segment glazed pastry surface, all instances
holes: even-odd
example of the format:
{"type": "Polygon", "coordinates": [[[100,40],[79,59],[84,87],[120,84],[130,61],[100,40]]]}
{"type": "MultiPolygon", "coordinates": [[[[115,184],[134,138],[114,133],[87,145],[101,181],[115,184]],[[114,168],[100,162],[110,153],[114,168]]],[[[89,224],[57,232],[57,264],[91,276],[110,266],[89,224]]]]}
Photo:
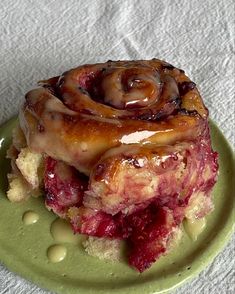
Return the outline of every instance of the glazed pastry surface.
{"type": "Polygon", "coordinates": [[[62,76],[39,82],[42,87],[30,91],[26,96],[26,101],[20,115],[21,126],[26,136],[28,146],[33,150],[40,153],[44,152],[54,158],[74,166],[82,172],[89,175],[94,165],[103,153],[114,147],[130,144],[147,145],[153,144],[157,146],[171,144],[179,141],[192,140],[203,134],[206,128],[208,112],[203,103],[195,84],[188,79],[184,72],[162,61],[154,59],[149,61],[125,61],[109,62],[101,64],[80,66],[65,73],[62,76]]]}
{"type": "Polygon", "coordinates": [[[211,198],[212,189],[216,181],[218,168],[217,153],[212,150],[208,122],[208,111],[204,104],[195,84],[185,75],[184,71],[158,59],[131,61],[109,61],[105,63],[80,66],[64,73],[63,75],[39,82],[39,87],[27,93],[25,102],[20,112],[20,126],[26,139],[27,147],[33,152],[42,155],[44,166],[43,186],[45,194],[45,203],[48,208],[61,217],[69,220],[75,232],[97,237],[113,239],[125,239],[129,247],[129,264],[141,272],[145,270],[163,254],[167,252],[178,231],[184,218],[191,220],[201,219],[213,209],[211,198]]]}

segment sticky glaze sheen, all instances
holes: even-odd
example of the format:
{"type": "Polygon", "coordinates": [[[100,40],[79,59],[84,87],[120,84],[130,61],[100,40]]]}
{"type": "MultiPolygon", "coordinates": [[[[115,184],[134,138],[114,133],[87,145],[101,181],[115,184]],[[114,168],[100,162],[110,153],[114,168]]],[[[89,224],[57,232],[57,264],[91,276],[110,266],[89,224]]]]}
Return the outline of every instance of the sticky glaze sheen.
{"type": "Polygon", "coordinates": [[[189,78],[181,71],[163,61],[152,59],[154,60],[124,61],[110,62],[99,64],[81,66],[65,73],[60,77],[53,78],[40,83],[43,87],[32,90],[27,94],[25,103],[20,113],[20,124],[26,137],[28,146],[33,150],[40,153],[45,153],[53,158],[61,160],[75,167],[80,171],[88,175],[100,156],[109,149],[124,144],[145,144],[166,145],[173,144],[178,141],[194,140],[204,132],[207,122],[208,112],[203,103],[195,84],[190,82],[189,78]]]}
{"type": "Polygon", "coordinates": [[[59,243],[63,243],[78,244],[79,242],[79,235],[77,234],[75,235],[70,224],[66,220],[58,218],[51,224],[50,231],[52,236],[55,241],[59,243]]]}
{"type": "Polygon", "coordinates": [[[47,251],[47,256],[50,262],[55,263],[61,262],[66,257],[67,251],[66,247],[62,245],[53,245],[49,247],[47,251]]]}
{"type": "Polygon", "coordinates": [[[28,211],[24,213],[22,219],[22,220],[25,225],[29,225],[34,224],[39,220],[39,215],[33,211],[28,211]]]}
{"type": "Polygon", "coordinates": [[[202,233],[206,226],[206,220],[204,216],[203,218],[197,219],[185,219],[184,223],[184,227],[186,231],[190,238],[194,241],[196,241],[199,235],[202,233]]]}

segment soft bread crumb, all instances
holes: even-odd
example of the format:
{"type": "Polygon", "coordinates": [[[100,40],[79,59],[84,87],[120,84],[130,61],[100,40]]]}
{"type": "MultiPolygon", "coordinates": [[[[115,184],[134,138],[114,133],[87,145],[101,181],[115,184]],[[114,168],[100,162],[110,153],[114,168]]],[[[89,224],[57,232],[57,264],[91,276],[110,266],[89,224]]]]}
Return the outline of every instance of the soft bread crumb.
{"type": "Polygon", "coordinates": [[[119,261],[121,258],[121,241],[116,239],[115,240],[106,238],[88,237],[83,243],[85,250],[88,254],[92,256],[97,257],[100,259],[104,259],[114,261],[119,261]]]}
{"type": "Polygon", "coordinates": [[[174,249],[178,246],[182,238],[183,234],[182,229],[179,227],[174,227],[172,233],[172,237],[168,245],[168,251],[170,251],[174,249]]]}
{"type": "Polygon", "coordinates": [[[213,204],[211,198],[206,196],[205,192],[203,192],[199,191],[192,194],[188,205],[185,210],[185,217],[189,219],[201,218],[203,216],[213,210],[213,204]]]}
{"type": "Polygon", "coordinates": [[[39,187],[40,181],[40,176],[38,171],[41,169],[42,163],[42,155],[38,153],[32,152],[28,147],[21,149],[21,150],[16,160],[16,164],[23,176],[26,180],[32,187],[34,189],[39,187]]]}
{"type": "Polygon", "coordinates": [[[28,199],[29,197],[29,187],[25,180],[21,177],[13,174],[9,174],[8,176],[9,186],[9,190],[7,191],[7,195],[8,199],[12,202],[20,202],[28,199]]]}
{"type": "Polygon", "coordinates": [[[18,147],[23,146],[24,142],[23,138],[19,128],[16,128],[13,133],[13,143],[10,147],[7,152],[7,158],[11,159],[11,165],[12,169],[11,174],[8,174],[9,188],[7,195],[8,199],[12,202],[19,202],[28,199],[30,195],[34,197],[37,197],[43,193],[40,189],[43,177],[43,160],[42,155],[31,151],[29,148],[25,148],[18,150],[15,145],[18,147]]]}

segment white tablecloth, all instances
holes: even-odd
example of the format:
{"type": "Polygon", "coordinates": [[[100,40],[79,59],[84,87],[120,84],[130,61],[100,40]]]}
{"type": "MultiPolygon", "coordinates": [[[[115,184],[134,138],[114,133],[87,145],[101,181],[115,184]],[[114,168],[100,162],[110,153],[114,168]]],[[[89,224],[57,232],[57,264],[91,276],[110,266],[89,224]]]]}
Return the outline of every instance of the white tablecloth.
{"type": "MultiPolygon", "coordinates": [[[[26,91],[34,85],[36,81],[56,75],[79,64],[120,59],[147,59],[156,57],[167,61],[186,70],[187,74],[197,83],[212,117],[223,131],[228,140],[234,145],[234,62],[234,7],[233,0],[198,0],[190,1],[186,0],[178,1],[165,0],[155,1],[107,1],[77,1],[55,0],[51,1],[15,0],[0,0],[0,124],[16,113],[26,91]]],[[[234,270],[234,238],[214,261],[212,265],[208,267],[195,279],[178,289],[175,293],[234,293],[235,289],[234,270]]],[[[48,293],[29,282],[9,272],[4,266],[0,265],[0,293],[23,294],[34,293],[48,293]]]]}

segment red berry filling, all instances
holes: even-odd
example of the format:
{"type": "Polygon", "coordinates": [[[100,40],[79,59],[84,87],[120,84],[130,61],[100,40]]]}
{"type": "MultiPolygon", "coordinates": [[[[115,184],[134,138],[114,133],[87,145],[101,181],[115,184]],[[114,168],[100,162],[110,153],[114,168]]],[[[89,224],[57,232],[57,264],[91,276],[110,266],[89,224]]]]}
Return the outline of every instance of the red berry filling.
{"type": "Polygon", "coordinates": [[[45,160],[45,174],[44,178],[45,196],[45,200],[46,206],[50,209],[55,213],[62,217],[66,217],[66,214],[69,207],[74,206],[79,207],[82,203],[84,192],[87,188],[87,178],[80,173],[74,168],[60,161],[55,160],[48,156],[45,160]]]}
{"type": "MultiPolygon", "coordinates": [[[[186,177],[183,177],[183,182],[178,184],[177,189],[171,186],[172,190],[166,189],[169,185],[169,181],[165,181],[168,171],[166,168],[160,181],[155,197],[136,206],[136,208],[129,213],[124,213],[122,209],[117,213],[113,215],[97,209],[84,206],[83,199],[84,193],[89,190],[88,179],[81,174],[74,168],[47,156],[45,166],[45,176],[44,180],[46,195],[46,206],[53,210],[57,214],[62,217],[68,217],[75,232],[91,236],[122,239],[126,240],[129,249],[128,256],[129,264],[141,272],[145,270],[163,254],[169,249],[169,243],[174,237],[174,233],[185,216],[185,210],[189,204],[192,195],[196,196],[201,194],[207,200],[197,213],[196,217],[201,217],[208,213],[211,209],[209,196],[212,188],[216,180],[216,176],[218,167],[217,162],[217,154],[212,151],[207,144],[199,141],[190,152],[186,151],[184,159],[182,159],[186,165],[187,169],[186,177]],[[181,195],[181,186],[187,191],[186,195],[181,195]],[[74,212],[70,214],[70,208],[74,212]],[[166,191],[172,191],[167,194],[166,191]]],[[[173,174],[172,176],[172,185],[176,184],[173,174]]]]}

